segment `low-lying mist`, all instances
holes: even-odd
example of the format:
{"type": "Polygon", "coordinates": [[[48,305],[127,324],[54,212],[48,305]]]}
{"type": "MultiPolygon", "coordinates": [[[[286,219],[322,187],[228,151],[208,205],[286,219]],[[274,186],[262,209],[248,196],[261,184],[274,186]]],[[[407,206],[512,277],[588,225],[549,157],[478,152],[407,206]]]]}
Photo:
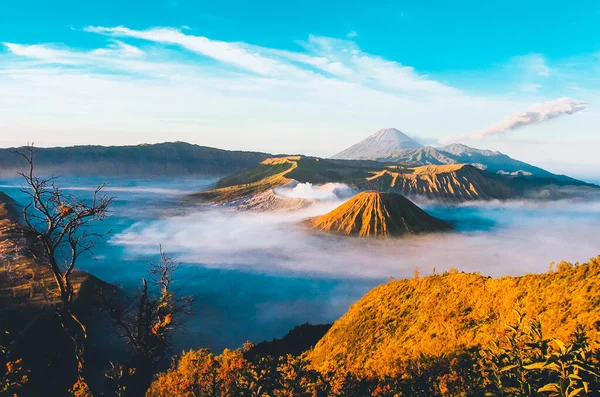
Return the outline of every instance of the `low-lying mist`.
{"type": "Polygon", "coordinates": [[[357,192],[346,184],[340,183],[328,183],[321,185],[314,185],[310,183],[297,183],[292,185],[287,185],[274,189],[274,193],[280,197],[289,198],[298,198],[324,201],[325,200],[337,200],[351,197],[357,192]]]}
{"type": "MultiPolygon", "coordinates": [[[[257,342],[282,336],[290,329],[305,322],[318,323],[333,322],[368,291],[390,277],[412,277],[416,266],[424,276],[434,269],[439,273],[452,266],[465,271],[479,271],[487,275],[519,274],[545,271],[552,260],[583,261],[600,253],[600,201],[523,202],[466,204],[448,207],[425,202],[417,203],[433,215],[451,221],[458,230],[451,233],[376,241],[312,233],[298,224],[303,218],[319,215],[333,209],[344,200],[327,193],[323,203],[300,212],[286,213],[247,213],[215,208],[182,206],[182,194],[208,189],[215,181],[190,178],[153,179],[80,177],[61,178],[62,184],[81,197],[90,197],[90,187],[109,181],[109,194],[117,197],[110,217],[100,224],[101,231],[113,230],[110,241],[99,241],[94,250],[95,257],[83,256],[79,266],[105,281],[118,284],[136,294],[142,277],[147,277],[148,263],[157,261],[159,244],[172,257],[184,263],[175,276],[178,293],[197,297],[193,315],[185,318],[185,329],[176,333],[175,350],[208,347],[217,352],[224,348],[237,348],[246,340],[257,342]]],[[[24,205],[29,198],[19,189],[21,179],[1,180],[2,190],[24,205]]],[[[324,190],[339,192],[336,188],[304,185],[290,194],[313,199],[324,190]]]]}
{"type": "Polygon", "coordinates": [[[411,277],[416,267],[424,275],[434,271],[441,272],[451,267],[464,271],[494,276],[513,275],[545,271],[552,260],[584,261],[600,252],[600,202],[580,203],[565,201],[546,203],[513,202],[509,203],[492,202],[454,206],[439,206],[421,203],[430,214],[451,221],[456,227],[455,232],[380,240],[369,240],[316,233],[298,224],[303,219],[325,213],[339,205],[340,200],[316,205],[305,210],[292,213],[252,213],[208,208],[170,217],[138,222],[113,238],[111,243],[123,246],[130,255],[146,255],[154,252],[160,242],[182,262],[216,268],[223,268],[282,275],[307,274],[320,277],[397,278],[411,277]]]}

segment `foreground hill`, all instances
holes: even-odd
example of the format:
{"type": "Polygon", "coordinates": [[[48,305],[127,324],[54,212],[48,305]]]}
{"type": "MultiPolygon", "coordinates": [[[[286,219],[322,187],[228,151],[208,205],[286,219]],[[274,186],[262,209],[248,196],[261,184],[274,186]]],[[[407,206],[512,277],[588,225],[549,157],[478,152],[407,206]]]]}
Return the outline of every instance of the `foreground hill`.
{"type": "Polygon", "coordinates": [[[444,274],[406,280],[392,281],[376,288],[352,306],[348,312],[336,322],[310,354],[310,358],[319,370],[329,370],[340,367],[380,375],[394,374],[400,363],[423,356],[438,357],[455,352],[462,348],[488,346],[507,325],[513,322],[513,308],[518,307],[529,317],[540,320],[545,338],[560,338],[567,341],[578,325],[584,325],[593,336],[600,328],[600,256],[583,265],[559,264],[557,270],[544,274],[516,277],[492,278],[452,271],[444,274]]]}
{"type": "Polygon", "coordinates": [[[561,181],[573,181],[573,179],[564,175],[557,175],[538,167],[512,158],[500,152],[473,148],[462,144],[453,144],[441,147],[424,146],[394,128],[387,128],[376,132],[364,140],[333,156],[332,159],[359,160],[367,160],[402,163],[414,166],[425,165],[470,164],[489,172],[517,176],[531,176],[555,179],[561,181]]]}
{"type": "MultiPolygon", "coordinates": [[[[254,165],[268,157],[266,153],[230,151],[195,145],[182,142],[157,143],[132,146],[82,146],[47,148],[36,148],[35,153],[38,172],[48,174],[142,176],[226,175],[254,165]]],[[[24,167],[23,159],[14,152],[18,149],[0,149],[0,175],[13,176],[24,167]]]]}
{"type": "Polygon", "coordinates": [[[373,191],[366,191],[358,194],[348,201],[327,214],[306,220],[304,224],[316,230],[363,237],[379,237],[398,236],[431,232],[445,231],[452,228],[449,224],[428,214],[402,195],[390,193],[384,193],[373,191]]]}
{"type": "Polygon", "coordinates": [[[501,200],[522,198],[545,199],[580,197],[586,194],[596,194],[600,192],[596,186],[577,181],[559,181],[555,179],[494,174],[466,164],[411,166],[370,161],[335,160],[300,156],[287,156],[266,159],[258,165],[222,179],[216,185],[214,189],[192,195],[190,199],[234,206],[246,209],[271,209],[291,207],[300,208],[310,204],[310,200],[282,198],[273,192],[275,188],[297,183],[310,183],[316,185],[331,183],[343,183],[359,191],[374,190],[382,192],[398,193],[411,198],[426,198],[432,200],[448,202],[459,202],[496,199],[501,200]]]}

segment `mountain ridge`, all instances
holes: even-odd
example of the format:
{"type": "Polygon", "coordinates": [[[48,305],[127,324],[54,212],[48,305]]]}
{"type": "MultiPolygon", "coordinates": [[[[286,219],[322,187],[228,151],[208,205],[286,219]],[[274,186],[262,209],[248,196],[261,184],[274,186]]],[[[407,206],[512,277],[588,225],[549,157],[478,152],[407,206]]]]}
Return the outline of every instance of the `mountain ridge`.
{"type": "MultiPolygon", "coordinates": [[[[117,146],[85,145],[45,148],[36,146],[35,151],[37,172],[42,174],[103,175],[148,176],[184,176],[207,175],[221,176],[233,173],[252,166],[273,155],[265,153],[246,151],[231,151],[181,142],[164,142],[164,143],[117,146]]],[[[24,148],[0,148],[0,176],[14,176],[25,169],[24,161],[15,151],[24,148]]]]}
{"type": "Polygon", "coordinates": [[[352,306],[330,329],[308,355],[318,370],[326,371],[341,367],[363,374],[394,375],[401,365],[419,357],[437,357],[474,347],[489,346],[513,320],[515,307],[531,319],[539,320],[544,331],[544,337],[567,340],[580,324],[591,332],[600,331],[600,307],[597,303],[600,298],[600,256],[584,264],[558,263],[554,269],[546,273],[512,277],[493,278],[471,273],[462,273],[453,269],[444,273],[410,279],[391,281],[374,288],[352,306]]]}
{"type": "MultiPolygon", "coordinates": [[[[267,159],[254,167],[226,177],[217,182],[215,188],[190,195],[189,199],[247,209],[286,207],[291,200],[272,194],[273,189],[293,182],[308,183],[315,185],[330,183],[344,183],[361,191],[372,190],[383,192],[398,193],[413,199],[423,198],[443,202],[462,202],[476,200],[503,200],[527,198],[549,200],[560,198],[582,197],[587,194],[597,195],[600,187],[575,180],[560,181],[555,179],[495,174],[481,170],[469,164],[427,165],[413,167],[402,164],[352,160],[336,160],[302,156],[286,156],[267,159]],[[277,203],[273,205],[262,206],[263,199],[277,203]]],[[[310,204],[309,200],[297,199],[302,201],[291,206],[297,208],[310,204]]]]}

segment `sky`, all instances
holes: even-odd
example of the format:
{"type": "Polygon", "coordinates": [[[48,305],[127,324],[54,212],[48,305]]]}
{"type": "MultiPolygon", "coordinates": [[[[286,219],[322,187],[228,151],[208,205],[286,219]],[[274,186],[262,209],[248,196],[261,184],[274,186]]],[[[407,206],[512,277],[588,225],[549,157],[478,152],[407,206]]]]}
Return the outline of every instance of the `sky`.
{"type": "Polygon", "coordinates": [[[34,143],[39,146],[90,144],[114,145],[182,141],[221,148],[331,156],[382,128],[394,127],[430,146],[459,141],[473,147],[498,150],[553,171],[579,176],[593,175],[600,164],[600,25],[600,3],[594,0],[567,3],[555,1],[357,1],[201,1],[173,0],[125,1],[0,1],[0,147],[34,143]]]}

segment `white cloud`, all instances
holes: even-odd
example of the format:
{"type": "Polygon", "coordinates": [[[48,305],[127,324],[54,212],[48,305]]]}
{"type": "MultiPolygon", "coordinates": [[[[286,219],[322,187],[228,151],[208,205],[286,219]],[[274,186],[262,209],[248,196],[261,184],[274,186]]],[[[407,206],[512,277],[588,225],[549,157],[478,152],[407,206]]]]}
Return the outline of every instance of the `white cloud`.
{"type": "Polygon", "coordinates": [[[91,54],[106,55],[112,55],[112,54],[125,56],[126,57],[137,57],[142,56],[146,53],[140,49],[134,46],[130,45],[116,39],[113,44],[109,45],[109,48],[103,49],[97,49],[92,51],[91,54]]]}
{"type": "Polygon", "coordinates": [[[552,69],[548,65],[546,57],[541,54],[535,53],[513,58],[515,63],[516,62],[524,71],[527,74],[533,75],[541,77],[549,77],[552,73],[552,69]]]}
{"type": "MultiPolygon", "coordinates": [[[[552,79],[559,78],[560,73],[535,57],[526,62],[541,81],[523,79],[520,94],[498,95],[470,93],[399,62],[368,53],[351,40],[314,36],[298,43],[298,50],[262,47],[242,42],[223,42],[193,34],[190,30],[163,28],[135,30],[124,27],[88,27],[84,33],[77,29],[68,34],[100,34],[107,36],[107,44],[97,49],[70,48],[65,45],[5,43],[0,49],[0,104],[1,146],[22,144],[23,136],[41,145],[98,144],[130,144],[171,140],[180,140],[212,146],[278,152],[295,152],[326,156],[337,152],[383,126],[392,125],[416,135],[438,138],[444,134],[452,135],[489,125],[500,114],[509,114],[539,100],[545,65],[552,79]]],[[[561,92],[593,103],[596,86],[586,84],[586,93],[561,92]]],[[[579,120],[579,131],[594,132],[591,124],[582,128],[579,120]]],[[[585,116],[594,114],[591,107],[585,116]]]]}
{"type": "Polygon", "coordinates": [[[532,105],[528,111],[515,113],[500,122],[478,131],[472,134],[465,134],[441,140],[441,143],[453,142],[466,139],[481,139],[490,136],[498,135],[524,127],[544,122],[561,116],[572,115],[583,110],[587,107],[587,103],[582,101],[576,100],[571,98],[563,97],[555,100],[532,105]]]}
{"type": "Polygon", "coordinates": [[[3,44],[9,51],[15,55],[25,57],[37,59],[51,63],[74,64],[79,63],[76,59],[72,59],[71,54],[67,51],[50,48],[44,45],[23,45],[4,42],[3,44]]]}
{"type": "Polygon", "coordinates": [[[525,83],[521,85],[521,91],[528,92],[535,92],[539,90],[539,89],[543,87],[541,84],[531,83],[525,83]]]}
{"type": "Polygon", "coordinates": [[[522,127],[550,120],[563,115],[571,115],[583,110],[587,107],[587,103],[569,98],[560,98],[555,100],[532,105],[529,111],[513,114],[501,122],[484,129],[473,134],[472,138],[477,139],[492,135],[502,134],[508,131],[515,130],[522,127]]]}
{"type": "Polygon", "coordinates": [[[212,40],[202,36],[187,35],[176,29],[170,28],[154,28],[146,30],[135,30],[124,27],[97,27],[91,26],[84,29],[85,31],[90,32],[104,34],[117,37],[128,37],[146,40],[159,43],[178,45],[190,51],[264,75],[271,75],[278,74],[287,68],[286,66],[276,60],[266,57],[254,52],[247,51],[241,44],[212,40]]]}
{"type": "Polygon", "coordinates": [[[3,43],[6,48],[13,54],[17,56],[34,59],[48,63],[68,65],[77,65],[92,64],[96,62],[110,62],[115,63],[124,58],[138,58],[144,55],[144,51],[134,46],[118,41],[114,41],[105,48],[101,48],[89,51],[80,51],[67,48],[56,48],[49,45],[24,45],[12,43],[3,43]]]}
{"type": "Polygon", "coordinates": [[[302,43],[307,50],[316,56],[326,57],[331,67],[339,65],[343,68],[343,75],[347,80],[373,87],[380,90],[429,95],[461,95],[460,90],[433,79],[428,76],[417,73],[413,67],[406,66],[394,61],[390,61],[364,52],[352,41],[310,35],[308,42],[302,43]]]}
{"type": "Polygon", "coordinates": [[[128,37],[146,40],[158,43],[178,45],[190,51],[266,76],[310,77],[311,71],[297,67],[298,63],[312,66],[324,72],[367,85],[375,85],[378,89],[403,91],[415,93],[457,95],[461,91],[434,80],[425,75],[419,75],[414,68],[364,53],[351,41],[314,36],[310,35],[308,43],[303,43],[308,53],[272,49],[243,43],[234,43],[212,40],[202,36],[196,36],[183,33],[179,30],[170,28],[153,28],[146,30],[134,30],[124,27],[97,27],[91,26],[83,29],[88,32],[98,33],[116,37],[128,37]]]}

